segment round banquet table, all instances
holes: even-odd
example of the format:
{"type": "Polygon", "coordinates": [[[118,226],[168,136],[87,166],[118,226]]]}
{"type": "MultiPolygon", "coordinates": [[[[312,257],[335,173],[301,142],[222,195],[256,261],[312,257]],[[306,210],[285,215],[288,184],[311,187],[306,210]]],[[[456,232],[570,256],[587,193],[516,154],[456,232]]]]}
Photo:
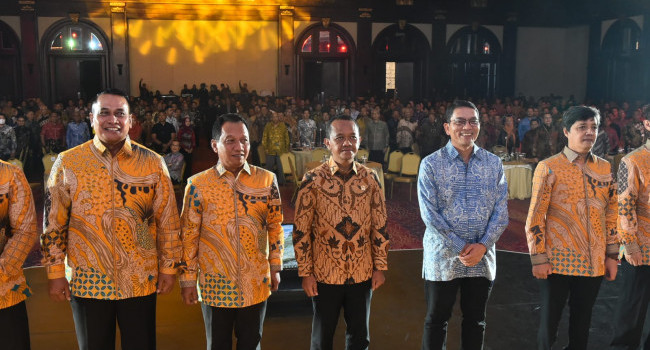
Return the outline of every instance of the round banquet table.
{"type": "Polygon", "coordinates": [[[312,150],[291,150],[295,157],[296,163],[296,172],[297,176],[301,179],[308,168],[306,168],[306,164],[312,160],[312,150]]]}
{"type": "Polygon", "coordinates": [[[523,199],[530,198],[532,193],[532,181],[533,169],[531,165],[521,162],[504,162],[504,171],[508,186],[508,199],[523,199]]]}

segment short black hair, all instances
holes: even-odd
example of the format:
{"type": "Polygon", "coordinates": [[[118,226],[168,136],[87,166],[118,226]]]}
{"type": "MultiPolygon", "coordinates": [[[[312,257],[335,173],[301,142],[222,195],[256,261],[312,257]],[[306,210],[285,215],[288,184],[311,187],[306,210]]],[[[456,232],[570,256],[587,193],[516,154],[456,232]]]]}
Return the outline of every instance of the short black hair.
{"type": "Polygon", "coordinates": [[[349,121],[353,122],[357,130],[357,132],[361,132],[358,125],[354,119],[350,116],[343,114],[339,114],[329,119],[329,124],[328,122],[326,133],[327,131],[328,138],[331,137],[331,126],[334,121],[340,120],[345,121],[349,121]]]}
{"type": "Polygon", "coordinates": [[[216,140],[218,141],[221,135],[222,131],[222,126],[227,122],[232,122],[237,123],[242,122],[248,131],[248,124],[246,120],[238,114],[234,113],[226,113],[219,116],[213,125],[212,132],[212,139],[216,140]]]}
{"type": "Polygon", "coordinates": [[[562,122],[563,126],[566,130],[570,130],[573,124],[578,121],[585,121],[594,118],[597,125],[600,125],[600,121],[601,117],[599,112],[596,108],[588,106],[572,106],[563,113],[562,122]]]}
{"type": "Polygon", "coordinates": [[[446,110],[446,122],[449,123],[454,112],[457,108],[470,108],[474,110],[476,115],[478,116],[479,112],[477,108],[472,102],[465,100],[454,100],[451,106],[449,106],[446,110]]]}
{"type": "Polygon", "coordinates": [[[126,101],[129,108],[129,112],[131,110],[129,102],[129,97],[126,93],[121,90],[114,88],[108,88],[98,93],[91,106],[91,113],[95,114],[95,107],[97,104],[98,100],[100,96],[108,94],[109,95],[115,95],[123,97],[126,101]]]}

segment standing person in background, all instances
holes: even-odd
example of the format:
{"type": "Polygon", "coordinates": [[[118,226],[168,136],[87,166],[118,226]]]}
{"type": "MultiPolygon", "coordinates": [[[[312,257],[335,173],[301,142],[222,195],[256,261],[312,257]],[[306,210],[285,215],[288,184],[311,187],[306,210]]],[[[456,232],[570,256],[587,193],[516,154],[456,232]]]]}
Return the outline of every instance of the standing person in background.
{"type": "Polygon", "coordinates": [[[285,181],[282,164],[280,160],[280,155],[289,151],[290,142],[288,129],[285,124],[281,121],[282,113],[274,113],[271,118],[271,122],[266,125],[263,132],[262,143],[266,153],[266,168],[271,171],[275,171],[279,184],[283,185],[285,181]]]}
{"type": "Polygon", "coordinates": [[[14,157],[16,152],[17,145],[15,132],[13,128],[7,124],[7,119],[6,115],[0,113],[0,159],[5,160],[5,161],[14,157]]]}
{"type": "Polygon", "coordinates": [[[616,234],[617,200],[609,162],[592,154],[591,150],[595,142],[601,115],[595,108],[582,106],[569,107],[563,116],[563,131],[568,139],[568,144],[562,152],[540,162],[535,169],[532,196],[526,224],[526,233],[534,277],[538,279],[541,302],[541,318],[537,341],[538,349],[551,349],[556,339],[560,319],[567,300],[570,308],[568,349],[587,350],[592,311],[603,277],[610,281],[615,279],[617,271],[618,242],[616,234]]]}
{"type": "Polygon", "coordinates": [[[72,113],[72,120],[68,123],[67,127],[66,136],[66,143],[68,148],[72,148],[84,143],[90,139],[90,133],[88,127],[86,123],[82,118],[81,112],[72,110],[71,115],[72,113]]]}
{"type": "Polygon", "coordinates": [[[362,136],[366,141],[369,151],[369,160],[383,165],[385,153],[389,143],[389,132],[387,124],[381,118],[380,109],[374,109],[371,114],[371,120],[366,121],[366,134],[362,136]]]}
{"type": "Polygon", "coordinates": [[[132,141],[144,144],[143,139],[143,127],[141,122],[140,121],[142,117],[140,117],[132,112],[131,116],[132,120],[132,126],[129,130],[129,137],[132,141]]]}
{"type": "Polygon", "coordinates": [[[427,304],[422,349],[446,349],[447,327],[459,289],[461,296],[460,303],[463,316],[461,335],[461,348],[469,350],[482,350],[486,323],[486,307],[496,273],[496,260],[495,243],[508,225],[507,186],[502,163],[498,157],[474,144],[480,130],[479,115],[476,106],[469,101],[457,100],[446,110],[445,133],[451,137],[446,146],[425,158],[421,163],[418,178],[418,196],[421,215],[426,227],[423,242],[424,251],[422,276],[425,280],[425,293],[427,304]]]}
{"type": "Polygon", "coordinates": [[[166,115],[160,111],[158,114],[158,120],[159,122],[154,125],[151,132],[153,150],[160,154],[165,154],[169,152],[169,148],[172,141],[176,139],[176,131],[173,125],[172,125],[166,121],[166,115]]]}
{"type": "Polygon", "coordinates": [[[10,350],[30,350],[30,339],[28,317],[25,303],[25,299],[32,294],[26,282],[22,267],[27,256],[37,240],[35,206],[30,186],[21,170],[15,166],[0,160],[0,269],[1,273],[0,288],[0,337],[3,349],[10,350]]]}
{"type": "Polygon", "coordinates": [[[180,151],[183,155],[186,167],[186,170],[182,180],[186,180],[191,174],[192,158],[192,154],[196,146],[196,136],[189,117],[185,117],[181,126],[178,132],[177,139],[180,145],[180,151]]]}
{"type": "MultiPolygon", "coordinates": [[[[650,337],[642,338],[644,324],[650,301],[650,182],[650,139],[646,138],[645,145],[629,153],[621,160],[618,172],[618,238],[623,247],[624,256],[621,262],[621,276],[623,280],[617,304],[617,308],[614,320],[614,337],[610,345],[612,349],[637,349],[642,341],[644,349],[650,349],[650,337]]],[[[646,135],[650,132],[650,104],[643,107],[642,121],[646,135]]]]}

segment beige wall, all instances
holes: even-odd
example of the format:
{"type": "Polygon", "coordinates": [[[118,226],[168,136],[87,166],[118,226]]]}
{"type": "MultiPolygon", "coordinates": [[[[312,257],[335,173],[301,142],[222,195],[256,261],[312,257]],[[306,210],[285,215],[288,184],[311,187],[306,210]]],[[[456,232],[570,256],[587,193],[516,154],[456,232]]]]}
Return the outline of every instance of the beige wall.
{"type": "Polygon", "coordinates": [[[248,82],[248,89],[276,91],[278,50],[278,33],[277,22],[257,21],[243,21],[129,20],[129,55],[131,79],[131,91],[137,94],[140,77],[152,89],[165,93],[171,89],[178,93],[185,82],[190,86],[204,82],[209,85],[224,83],[229,84],[233,92],[238,92],[238,81],[248,82]]]}

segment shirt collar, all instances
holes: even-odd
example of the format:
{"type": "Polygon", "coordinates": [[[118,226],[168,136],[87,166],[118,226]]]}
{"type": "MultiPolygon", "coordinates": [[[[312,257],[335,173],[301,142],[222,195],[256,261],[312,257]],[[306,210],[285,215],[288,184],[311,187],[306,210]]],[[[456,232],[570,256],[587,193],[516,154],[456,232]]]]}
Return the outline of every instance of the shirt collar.
{"type": "MultiPolygon", "coordinates": [[[[449,155],[452,159],[458,157],[459,157],[459,153],[456,148],[452,145],[451,140],[446,144],[445,148],[446,148],[449,155]]],[[[474,144],[473,147],[472,154],[470,157],[471,159],[471,156],[476,156],[481,161],[481,157],[479,152],[477,151],[481,148],[478,145],[474,144]]]]}
{"type": "Polygon", "coordinates": [[[650,150],[650,136],[646,141],[645,145],[646,149],[650,150]]]}
{"type": "MultiPolygon", "coordinates": [[[[572,150],[567,146],[564,147],[563,153],[572,164],[579,156],[578,153],[572,150]]],[[[589,152],[587,158],[587,160],[591,160],[593,163],[595,160],[595,155],[592,154],[594,153],[589,152]]]]}
{"type": "MultiPolygon", "coordinates": [[[[123,146],[121,150],[122,151],[128,156],[131,156],[133,152],[132,147],[132,145],[129,136],[127,135],[123,146]]],[[[100,141],[97,135],[95,135],[93,139],[93,144],[96,149],[102,154],[107,151],[107,149],[105,145],[100,141]]]]}
{"type": "MultiPolygon", "coordinates": [[[[220,177],[224,175],[228,171],[219,160],[216,166],[216,169],[219,176],[220,177]]],[[[246,161],[243,167],[243,170],[249,175],[251,175],[251,170],[249,165],[247,161],[246,161]]]]}
{"type": "MultiPolygon", "coordinates": [[[[333,159],[334,158],[330,156],[329,160],[328,161],[328,166],[332,175],[333,175],[339,170],[339,166],[338,165],[333,159]]],[[[358,173],[356,165],[356,162],[353,162],[352,169],[352,170],[355,174],[359,174],[358,173]]]]}

